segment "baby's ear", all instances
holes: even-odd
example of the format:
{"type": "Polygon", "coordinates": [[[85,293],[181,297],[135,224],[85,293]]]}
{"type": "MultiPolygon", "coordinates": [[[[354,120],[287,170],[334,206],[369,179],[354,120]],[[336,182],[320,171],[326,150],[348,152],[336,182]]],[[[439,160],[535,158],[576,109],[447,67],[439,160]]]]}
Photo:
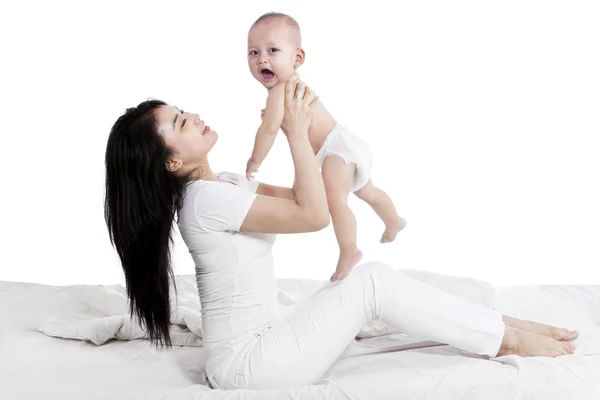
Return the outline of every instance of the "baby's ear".
{"type": "Polygon", "coordinates": [[[296,69],[300,67],[304,62],[305,60],[305,53],[303,49],[302,48],[298,48],[297,51],[294,64],[294,68],[296,69]]]}

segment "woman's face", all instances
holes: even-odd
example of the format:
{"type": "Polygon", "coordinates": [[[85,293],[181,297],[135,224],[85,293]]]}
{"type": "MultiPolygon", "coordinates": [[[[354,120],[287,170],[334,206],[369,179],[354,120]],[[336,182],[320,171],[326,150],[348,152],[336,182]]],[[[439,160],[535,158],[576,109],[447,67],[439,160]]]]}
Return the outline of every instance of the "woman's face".
{"type": "Polygon", "coordinates": [[[185,170],[190,170],[206,162],[206,157],[209,152],[217,141],[218,135],[200,118],[198,114],[193,114],[180,110],[174,106],[163,106],[158,108],[155,112],[159,125],[158,133],[164,138],[167,146],[174,150],[175,154],[169,162],[168,167],[172,172],[179,171],[183,166],[185,170]]]}

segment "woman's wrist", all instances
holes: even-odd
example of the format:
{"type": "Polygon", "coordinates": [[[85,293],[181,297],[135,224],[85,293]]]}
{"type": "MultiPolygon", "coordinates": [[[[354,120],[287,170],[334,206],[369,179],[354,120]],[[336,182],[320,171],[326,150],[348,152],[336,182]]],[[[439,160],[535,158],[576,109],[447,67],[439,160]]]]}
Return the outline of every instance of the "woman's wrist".
{"type": "Polygon", "coordinates": [[[286,135],[289,143],[302,143],[307,140],[308,140],[308,136],[306,130],[296,129],[295,129],[291,131],[286,135]]]}

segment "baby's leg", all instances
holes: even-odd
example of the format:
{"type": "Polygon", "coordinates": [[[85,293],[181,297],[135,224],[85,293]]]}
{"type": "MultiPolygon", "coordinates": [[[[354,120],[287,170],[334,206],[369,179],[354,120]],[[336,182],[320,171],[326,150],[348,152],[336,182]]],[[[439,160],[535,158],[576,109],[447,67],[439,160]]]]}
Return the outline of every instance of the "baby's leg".
{"type": "Polygon", "coordinates": [[[345,278],[350,270],[362,259],[362,252],[357,248],[356,220],[354,215],[347,203],[349,194],[352,188],[356,166],[353,164],[345,164],[342,158],[335,156],[327,156],[324,161],[322,167],[322,171],[332,223],[340,251],[335,273],[331,276],[330,280],[335,281],[340,280],[345,278]]]}
{"type": "Polygon", "coordinates": [[[399,216],[391,199],[384,191],[376,187],[370,179],[367,184],[361,189],[355,192],[356,196],[367,203],[376,213],[381,219],[385,225],[385,230],[380,241],[382,243],[386,243],[394,241],[397,235],[406,225],[406,221],[399,216]]]}

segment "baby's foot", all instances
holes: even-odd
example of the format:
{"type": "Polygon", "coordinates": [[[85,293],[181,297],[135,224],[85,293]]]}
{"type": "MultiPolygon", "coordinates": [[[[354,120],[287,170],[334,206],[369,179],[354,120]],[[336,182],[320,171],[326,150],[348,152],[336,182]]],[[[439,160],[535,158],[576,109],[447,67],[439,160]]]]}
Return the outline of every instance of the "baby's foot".
{"type": "Polygon", "coordinates": [[[402,218],[398,216],[396,220],[389,224],[386,224],[386,228],[381,238],[380,243],[389,243],[394,241],[397,235],[406,225],[406,221],[402,218]]]}
{"type": "Polygon", "coordinates": [[[330,278],[331,283],[332,282],[344,279],[348,274],[353,267],[362,259],[363,255],[362,251],[357,248],[346,250],[340,250],[340,254],[337,265],[336,270],[330,278]]]}
{"type": "Polygon", "coordinates": [[[537,333],[537,334],[549,337],[559,341],[571,341],[577,338],[580,332],[576,331],[570,331],[566,329],[540,323],[532,321],[522,320],[510,317],[505,317],[506,324],[512,327],[525,331],[537,333]]]}

